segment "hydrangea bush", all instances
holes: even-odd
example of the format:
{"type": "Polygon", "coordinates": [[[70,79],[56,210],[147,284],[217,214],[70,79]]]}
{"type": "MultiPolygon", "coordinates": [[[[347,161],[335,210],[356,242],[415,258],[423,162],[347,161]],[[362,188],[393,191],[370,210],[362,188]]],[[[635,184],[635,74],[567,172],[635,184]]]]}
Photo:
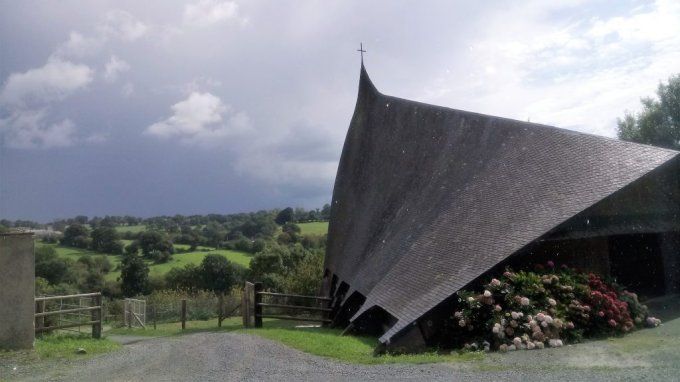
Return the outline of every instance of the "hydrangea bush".
{"type": "Polygon", "coordinates": [[[502,352],[523,349],[528,350],[562,346],[566,343],[577,342],[584,337],[604,336],[622,334],[643,326],[657,327],[661,321],[648,315],[647,308],[639,302],[636,294],[627,291],[617,284],[605,281],[597,274],[582,272],[564,265],[558,268],[550,260],[545,266],[537,265],[535,271],[524,271],[514,272],[508,268],[501,277],[490,279],[481,292],[462,291],[458,293],[458,309],[451,315],[454,340],[469,350],[498,350],[502,352]]]}

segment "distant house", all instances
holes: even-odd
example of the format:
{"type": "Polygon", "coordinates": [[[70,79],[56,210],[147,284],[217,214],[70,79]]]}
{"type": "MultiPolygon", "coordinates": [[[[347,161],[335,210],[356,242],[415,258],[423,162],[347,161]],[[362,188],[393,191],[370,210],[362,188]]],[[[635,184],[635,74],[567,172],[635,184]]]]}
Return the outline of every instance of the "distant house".
{"type": "Polygon", "coordinates": [[[325,292],[334,298],[335,324],[378,333],[383,344],[393,346],[437,343],[438,325],[451,314],[450,307],[456,292],[510,265],[517,269],[550,259],[615,277],[622,283],[646,296],[678,291],[680,284],[680,159],[679,152],[541,125],[435,106],[383,95],[374,87],[362,63],[357,103],[345,142],[334,188],[324,280],[325,292]]]}

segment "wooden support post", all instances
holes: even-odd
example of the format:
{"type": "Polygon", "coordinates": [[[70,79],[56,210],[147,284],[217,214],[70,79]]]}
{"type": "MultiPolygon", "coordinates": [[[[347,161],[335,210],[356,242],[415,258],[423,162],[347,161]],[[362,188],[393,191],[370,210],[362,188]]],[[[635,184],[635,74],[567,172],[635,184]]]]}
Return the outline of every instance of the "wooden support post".
{"type": "Polygon", "coordinates": [[[182,330],[185,330],[186,326],[186,315],[187,311],[186,304],[186,299],[182,299],[181,302],[181,322],[182,330]]]}
{"type": "Polygon", "coordinates": [[[152,308],[152,313],[153,327],[155,331],[156,329],[156,305],[153,305],[152,308]]]}
{"type": "MultiPolygon", "coordinates": [[[[36,329],[40,329],[44,327],[45,321],[45,317],[43,316],[38,316],[36,317],[35,318],[35,327],[36,329]]],[[[45,312],[45,300],[41,300],[36,302],[36,313],[40,314],[45,312]]]]}
{"type": "Polygon", "coordinates": [[[260,304],[262,301],[262,295],[259,293],[262,292],[263,286],[262,282],[255,282],[254,285],[254,311],[255,315],[254,320],[255,321],[254,326],[258,328],[262,327],[262,307],[260,304]]]}
{"type": "Polygon", "coordinates": [[[102,328],[102,318],[103,314],[102,305],[102,295],[97,295],[92,298],[94,306],[100,307],[91,311],[91,321],[97,322],[92,324],[92,337],[96,339],[101,338],[102,328]]]}
{"type": "Polygon", "coordinates": [[[249,311],[248,296],[247,298],[248,292],[248,282],[246,282],[242,293],[241,300],[241,313],[244,327],[247,328],[249,327],[249,311]]]}
{"type": "Polygon", "coordinates": [[[218,327],[222,327],[222,322],[224,318],[224,293],[220,293],[218,299],[218,327]]]}
{"type": "Polygon", "coordinates": [[[128,328],[132,328],[132,321],[130,311],[130,303],[127,299],[125,300],[124,301],[124,326],[128,326],[128,328]]]}

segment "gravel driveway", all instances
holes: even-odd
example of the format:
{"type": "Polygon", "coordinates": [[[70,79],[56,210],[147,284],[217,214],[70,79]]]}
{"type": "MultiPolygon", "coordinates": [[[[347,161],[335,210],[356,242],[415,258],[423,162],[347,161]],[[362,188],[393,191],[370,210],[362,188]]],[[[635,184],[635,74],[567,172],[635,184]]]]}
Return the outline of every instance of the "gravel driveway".
{"type": "Polygon", "coordinates": [[[148,339],[140,338],[127,338],[127,343],[122,350],[86,360],[51,365],[13,376],[21,380],[139,381],[294,381],[379,380],[383,381],[404,380],[473,380],[486,381],[509,380],[537,381],[620,380],[678,380],[680,373],[676,354],[669,354],[667,360],[661,359],[659,364],[649,363],[649,357],[632,358],[625,354],[616,355],[616,349],[607,349],[607,341],[598,341],[565,348],[503,354],[490,354],[484,360],[467,363],[414,365],[354,365],[337,362],[304,353],[253,335],[238,333],[199,333],[183,336],[148,339]]]}

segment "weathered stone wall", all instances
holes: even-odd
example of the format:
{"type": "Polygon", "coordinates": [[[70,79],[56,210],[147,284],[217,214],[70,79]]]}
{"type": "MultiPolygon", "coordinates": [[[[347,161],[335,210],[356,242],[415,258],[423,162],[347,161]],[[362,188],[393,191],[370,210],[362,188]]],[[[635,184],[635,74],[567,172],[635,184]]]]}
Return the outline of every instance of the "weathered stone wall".
{"type": "Polygon", "coordinates": [[[35,266],[34,253],[34,242],[32,234],[0,234],[0,349],[27,349],[33,347],[34,337],[34,314],[35,310],[34,293],[35,266]]]}

